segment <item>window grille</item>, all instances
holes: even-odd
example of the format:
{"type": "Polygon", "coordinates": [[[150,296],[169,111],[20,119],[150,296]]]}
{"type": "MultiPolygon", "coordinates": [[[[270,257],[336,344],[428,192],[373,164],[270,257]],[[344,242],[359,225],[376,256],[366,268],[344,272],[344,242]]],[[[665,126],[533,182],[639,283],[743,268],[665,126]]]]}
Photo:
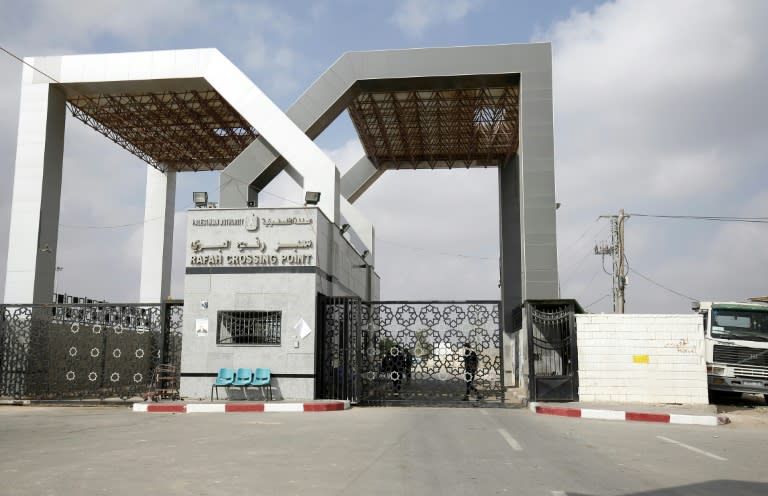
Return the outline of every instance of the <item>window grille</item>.
{"type": "Polygon", "coordinates": [[[217,344],[258,345],[281,345],[281,311],[219,311],[217,315],[217,344]]]}

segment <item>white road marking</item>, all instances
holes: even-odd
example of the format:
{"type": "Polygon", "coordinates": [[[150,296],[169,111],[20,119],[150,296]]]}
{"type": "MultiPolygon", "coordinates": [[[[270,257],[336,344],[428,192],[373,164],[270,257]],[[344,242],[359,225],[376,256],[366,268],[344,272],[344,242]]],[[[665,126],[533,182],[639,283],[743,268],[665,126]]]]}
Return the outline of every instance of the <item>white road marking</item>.
{"type": "Polygon", "coordinates": [[[706,451],[700,449],[680,442],[663,436],[657,436],[657,438],[663,441],[680,446],[689,450],[720,461],[727,461],[727,459],[706,451]]]}
{"type": "Polygon", "coordinates": [[[522,446],[504,429],[498,429],[499,434],[503,437],[513,450],[518,451],[522,451],[522,446]]]}

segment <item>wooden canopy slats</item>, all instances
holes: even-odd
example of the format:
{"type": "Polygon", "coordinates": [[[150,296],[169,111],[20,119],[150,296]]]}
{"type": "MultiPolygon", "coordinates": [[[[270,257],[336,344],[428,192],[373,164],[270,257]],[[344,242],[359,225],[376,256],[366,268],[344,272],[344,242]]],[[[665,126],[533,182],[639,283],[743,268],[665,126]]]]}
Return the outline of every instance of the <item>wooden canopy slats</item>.
{"type": "Polygon", "coordinates": [[[222,170],[258,136],[256,130],[215,91],[193,91],[138,94],[104,95],[79,95],[68,98],[68,106],[75,117],[159,170],[164,171],[171,169],[178,171],[222,170]]]}
{"type": "Polygon", "coordinates": [[[362,92],[349,106],[348,111],[367,155],[376,166],[383,169],[408,167],[419,168],[452,167],[456,165],[471,166],[495,166],[517,152],[519,141],[519,86],[465,88],[460,89],[362,92]]]}

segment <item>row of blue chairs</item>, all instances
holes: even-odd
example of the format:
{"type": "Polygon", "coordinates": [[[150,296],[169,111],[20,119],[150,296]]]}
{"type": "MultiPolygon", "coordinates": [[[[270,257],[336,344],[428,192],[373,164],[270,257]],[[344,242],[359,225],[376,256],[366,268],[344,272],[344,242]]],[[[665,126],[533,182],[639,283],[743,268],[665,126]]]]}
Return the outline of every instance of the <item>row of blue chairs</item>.
{"type": "Polygon", "coordinates": [[[243,392],[243,396],[245,399],[245,388],[252,387],[267,388],[269,401],[272,401],[271,378],[271,372],[269,368],[258,368],[254,369],[246,368],[238,368],[236,372],[234,368],[221,368],[211,389],[211,401],[213,401],[213,392],[216,391],[216,398],[218,401],[218,387],[240,387],[243,392]]]}

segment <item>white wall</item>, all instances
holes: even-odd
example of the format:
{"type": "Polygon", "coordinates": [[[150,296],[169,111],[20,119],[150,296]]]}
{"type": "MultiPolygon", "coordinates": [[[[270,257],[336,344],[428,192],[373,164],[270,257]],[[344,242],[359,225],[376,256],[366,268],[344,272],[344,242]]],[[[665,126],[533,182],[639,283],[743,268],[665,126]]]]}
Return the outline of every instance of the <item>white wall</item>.
{"type": "Polygon", "coordinates": [[[696,315],[655,315],[584,314],[576,315],[579,377],[579,401],[662,403],[708,404],[706,368],[704,354],[704,336],[701,318],[696,315]]]}

